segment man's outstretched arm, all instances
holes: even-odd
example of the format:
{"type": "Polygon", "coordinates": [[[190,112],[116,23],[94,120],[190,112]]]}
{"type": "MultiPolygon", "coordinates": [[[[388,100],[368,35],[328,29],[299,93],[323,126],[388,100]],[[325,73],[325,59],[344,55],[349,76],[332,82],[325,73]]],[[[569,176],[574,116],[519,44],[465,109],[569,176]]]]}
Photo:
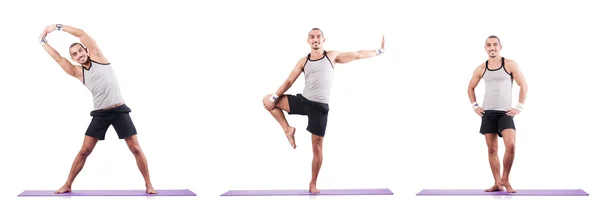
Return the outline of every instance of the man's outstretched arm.
{"type": "Polygon", "coordinates": [[[379,55],[383,53],[385,49],[385,40],[383,37],[380,49],[374,50],[363,50],[352,52],[333,52],[335,56],[334,59],[335,63],[339,63],[342,64],[352,62],[352,61],[362,59],[374,57],[379,55]]]}
{"type": "Polygon", "coordinates": [[[80,75],[77,72],[77,68],[73,65],[65,58],[60,55],[54,48],[49,45],[47,40],[45,38],[48,32],[45,29],[44,31],[40,37],[40,43],[45,50],[61,67],[66,73],[76,78],[81,79],[80,75]]]}
{"type": "Polygon", "coordinates": [[[108,62],[101,51],[95,40],[83,30],[78,28],[67,25],[55,24],[56,25],[51,25],[47,27],[49,33],[55,30],[61,30],[79,38],[82,44],[88,49],[89,55],[90,55],[92,59],[96,59],[103,62],[108,62]]]}

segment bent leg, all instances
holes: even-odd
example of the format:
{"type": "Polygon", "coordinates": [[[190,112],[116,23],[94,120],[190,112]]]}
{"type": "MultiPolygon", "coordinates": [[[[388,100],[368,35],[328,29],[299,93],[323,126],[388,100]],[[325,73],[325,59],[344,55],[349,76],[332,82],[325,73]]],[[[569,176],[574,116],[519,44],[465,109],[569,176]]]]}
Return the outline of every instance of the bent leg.
{"type": "MultiPolygon", "coordinates": [[[[294,127],[290,126],[283,112],[284,111],[290,113],[291,110],[290,107],[289,101],[290,99],[288,95],[282,95],[277,101],[274,108],[268,112],[275,118],[282,128],[289,142],[293,149],[297,148],[296,147],[295,138],[295,131],[296,129],[294,127]]],[[[266,95],[269,96],[270,98],[270,95],[266,95]]]]}
{"type": "Polygon", "coordinates": [[[491,187],[485,190],[487,192],[500,191],[504,190],[501,184],[500,169],[500,163],[497,152],[498,148],[498,112],[494,111],[485,111],[484,115],[482,116],[482,120],[481,124],[480,133],[484,135],[485,137],[488,150],[488,158],[490,166],[494,179],[494,185],[491,187]]]}
{"type": "Polygon", "coordinates": [[[485,135],[488,151],[488,158],[494,179],[494,185],[490,188],[486,190],[486,192],[501,191],[503,190],[501,183],[500,185],[501,180],[500,173],[500,163],[499,158],[497,153],[498,147],[498,135],[495,133],[486,133],[485,135]]]}
{"type": "Polygon", "coordinates": [[[65,193],[71,191],[71,187],[74,180],[79,173],[82,169],[86,161],[87,157],[91,154],[97,143],[98,139],[88,136],[84,136],[84,142],[82,147],[78,153],[73,163],[69,173],[68,178],[65,184],[59,189],[54,193],[59,194],[65,193]]]}
{"type": "Polygon", "coordinates": [[[312,169],[312,176],[311,181],[309,187],[309,192],[312,193],[319,193],[320,191],[317,187],[317,179],[321,168],[323,157],[323,141],[324,137],[313,134],[312,135],[312,148],[313,152],[312,169]]]}
{"type": "Polygon", "coordinates": [[[504,166],[501,182],[504,187],[506,187],[507,192],[512,193],[516,193],[516,192],[512,187],[510,184],[509,180],[509,176],[513,163],[515,155],[515,147],[516,131],[513,129],[506,129],[501,132],[503,137],[506,150],[504,155],[503,162],[503,168],[504,166]]]}

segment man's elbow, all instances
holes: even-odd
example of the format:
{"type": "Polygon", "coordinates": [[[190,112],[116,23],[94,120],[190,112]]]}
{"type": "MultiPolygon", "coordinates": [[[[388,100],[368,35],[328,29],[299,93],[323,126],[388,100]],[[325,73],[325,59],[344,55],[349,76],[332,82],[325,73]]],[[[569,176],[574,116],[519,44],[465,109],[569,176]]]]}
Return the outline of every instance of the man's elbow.
{"type": "Polygon", "coordinates": [[[368,53],[366,53],[371,51],[360,51],[353,54],[353,59],[356,60],[363,59],[369,57],[368,53]]]}
{"type": "Polygon", "coordinates": [[[470,85],[469,85],[467,89],[468,93],[473,93],[475,89],[475,87],[474,87],[470,85]]]}
{"type": "Polygon", "coordinates": [[[524,85],[520,86],[520,90],[525,93],[528,91],[528,87],[527,84],[522,84],[524,85]]]}
{"type": "Polygon", "coordinates": [[[62,60],[62,56],[61,56],[57,53],[52,53],[51,56],[52,57],[54,61],[59,62],[62,60]]]}
{"type": "Polygon", "coordinates": [[[86,35],[86,32],[84,30],[80,29],[75,29],[73,33],[74,33],[74,36],[78,37],[82,37],[86,35]]]}
{"type": "Polygon", "coordinates": [[[287,79],[288,80],[284,81],[284,86],[287,87],[291,87],[292,83],[293,85],[293,80],[287,79]]]}

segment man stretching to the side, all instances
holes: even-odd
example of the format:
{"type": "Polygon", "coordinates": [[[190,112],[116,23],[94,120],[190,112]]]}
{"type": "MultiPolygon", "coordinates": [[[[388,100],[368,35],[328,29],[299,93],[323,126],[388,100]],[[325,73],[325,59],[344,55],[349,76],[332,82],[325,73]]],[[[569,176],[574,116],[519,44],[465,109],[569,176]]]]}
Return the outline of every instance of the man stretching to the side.
{"type": "Polygon", "coordinates": [[[76,157],[73,163],[66,183],[54,193],[59,194],[70,192],[72,184],[77,174],[81,171],[88,156],[89,156],[99,140],[104,140],[108,127],[112,125],[120,139],[124,139],[128,147],[135,157],[139,169],[145,181],[146,191],[149,194],[157,194],[151,183],[146,158],[138,142],[136,129],[130,116],[131,109],[125,105],[116,76],[110,63],[100,50],[95,41],[86,33],[83,30],[66,25],[56,24],[45,28],[40,37],[40,42],[46,51],[62,68],[65,72],[81,81],[89,90],[93,96],[94,110],[90,113],[93,118],[85,134],[83,145],[76,157]],[[71,59],[81,65],[73,65],[48,44],[46,36],[54,30],[64,31],[79,38],[81,42],[72,44],[69,49],[71,59]]]}

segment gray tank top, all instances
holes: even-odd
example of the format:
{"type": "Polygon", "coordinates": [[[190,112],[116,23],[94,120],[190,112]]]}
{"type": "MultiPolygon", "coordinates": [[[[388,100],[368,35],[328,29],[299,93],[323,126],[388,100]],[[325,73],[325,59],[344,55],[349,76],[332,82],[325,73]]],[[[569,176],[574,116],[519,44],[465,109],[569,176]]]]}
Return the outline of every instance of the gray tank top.
{"type": "Polygon", "coordinates": [[[328,104],[334,76],[334,68],[332,63],[328,57],[326,51],[324,51],[324,56],[317,60],[310,60],[310,53],[308,56],[303,71],[305,75],[305,86],[302,95],[307,99],[311,101],[321,103],[328,104]]]}
{"type": "Polygon", "coordinates": [[[103,109],[124,102],[120,89],[118,81],[116,76],[110,64],[111,63],[105,64],[101,63],[91,60],[91,64],[89,69],[82,66],[83,74],[83,83],[88,89],[92,93],[94,106],[94,110],[103,109]]]}
{"type": "Polygon", "coordinates": [[[484,101],[482,106],[484,110],[495,110],[508,111],[512,106],[512,96],[513,76],[506,71],[505,66],[505,61],[502,57],[502,64],[500,68],[496,69],[489,69],[487,60],[486,63],[486,67],[482,78],[485,80],[485,89],[484,101]]]}

